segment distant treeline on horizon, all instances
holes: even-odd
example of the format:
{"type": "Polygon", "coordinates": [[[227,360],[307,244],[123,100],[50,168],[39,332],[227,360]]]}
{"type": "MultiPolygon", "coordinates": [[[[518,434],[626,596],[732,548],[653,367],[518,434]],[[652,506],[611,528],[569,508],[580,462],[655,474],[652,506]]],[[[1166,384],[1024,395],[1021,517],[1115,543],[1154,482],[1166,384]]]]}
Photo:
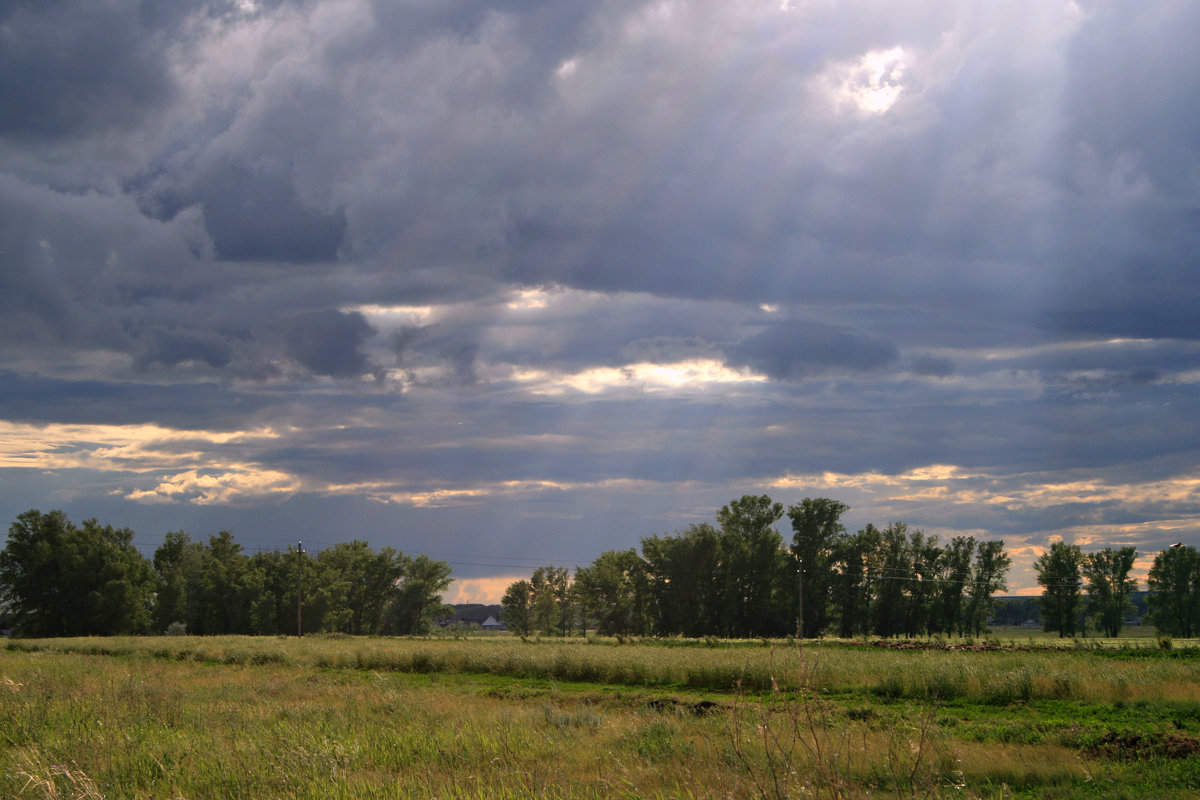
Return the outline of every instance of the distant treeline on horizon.
{"type": "Polygon", "coordinates": [[[1086,632],[1089,623],[1106,636],[1116,636],[1130,614],[1147,614],[1161,631],[1188,637],[1200,629],[1200,556],[1194,548],[1176,545],[1159,553],[1149,574],[1149,594],[1140,605],[1133,604],[1138,583],[1128,575],[1137,556],[1135,548],[1105,548],[1085,555],[1079,546],[1056,542],[1034,562],[1043,596],[1028,601],[997,603],[996,593],[1007,589],[1006,577],[1011,563],[1002,541],[979,541],[970,536],[956,536],[944,543],[898,521],[881,530],[871,524],[852,534],[839,522],[849,506],[827,498],[808,498],[786,509],[766,495],[745,495],[718,510],[716,525],[701,522],[673,535],[644,537],[640,550],[608,551],[573,575],[562,567],[538,567],[528,580],[515,581],[504,593],[502,618],[509,630],[525,635],[535,632],[564,635],[593,626],[600,632],[619,636],[652,635],[743,637],[802,635],[807,638],[825,635],[903,637],[983,634],[1002,608],[1005,616],[1015,610],[1021,618],[995,624],[1022,624],[1033,619],[1064,637],[1086,632]],[[774,525],[787,514],[794,535],[787,548],[774,525]]]}
{"type": "Polygon", "coordinates": [[[169,533],[149,560],[132,544],[133,532],[88,520],[78,527],[60,511],[43,512],[32,510],[20,515],[10,528],[7,544],[0,553],[0,600],[14,634],[33,637],[157,634],[284,634],[336,632],[358,635],[423,633],[448,612],[439,599],[451,582],[451,565],[422,555],[408,556],[387,546],[375,552],[364,540],[339,543],[312,556],[296,548],[247,555],[229,532],[223,531],[200,543],[182,531],[169,533]]]}
{"type": "MultiPolygon", "coordinates": [[[[674,534],[642,538],[641,550],[607,551],[586,568],[540,567],[507,588],[498,613],[511,632],[561,634],[591,630],[618,636],[764,637],[981,635],[992,624],[1024,624],[1031,620],[1065,637],[1087,632],[1087,625],[1115,637],[1131,615],[1146,616],[1163,633],[1190,637],[1200,630],[1200,552],[1177,544],[1156,555],[1143,596],[1129,573],[1138,553],[1131,547],[1083,553],[1079,546],[1056,542],[1034,563],[1043,593],[1037,598],[1000,598],[1011,562],[1002,542],[957,535],[944,543],[900,522],[849,533],[839,521],[849,506],[826,498],[808,498],[787,508],[765,495],[746,495],[719,509],[714,524],[698,523],[674,534]],[[787,514],[794,535],[788,547],[774,525],[787,514]]],[[[453,574],[449,563],[355,540],[334,545],[313,556],[296,547],[247,555],[227,530],[200,542],[181,531],[168,533],[150,560],[133,545],[133,532],[87,519],[78,527],[62,513],[31,510],[16,518],[0,556],[0,627],[30,637],[138,634],[287,634],[329,632],[363,635],[427,633],[436,624],[481,622],[440,602],[453,574]]]]}

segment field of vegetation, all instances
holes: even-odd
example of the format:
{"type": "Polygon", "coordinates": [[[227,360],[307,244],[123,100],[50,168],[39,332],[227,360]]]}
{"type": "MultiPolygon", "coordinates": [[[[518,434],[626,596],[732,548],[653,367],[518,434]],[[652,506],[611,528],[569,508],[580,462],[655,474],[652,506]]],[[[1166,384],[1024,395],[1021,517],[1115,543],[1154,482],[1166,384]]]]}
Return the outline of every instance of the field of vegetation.
{"type": "Polygon", "coordinates": [[[623,644],[604,638],[524,641],[507,635],[460,638],[180,637],[13,640],[0,647],[0,796],[16,798],[431,798],[769,797],[1168,798],[1200,796],[1200,651],[1194,641],[1092,640],[1076,645],[1033,637],[975,642],[869,643],[665,639],[623,644]]]}

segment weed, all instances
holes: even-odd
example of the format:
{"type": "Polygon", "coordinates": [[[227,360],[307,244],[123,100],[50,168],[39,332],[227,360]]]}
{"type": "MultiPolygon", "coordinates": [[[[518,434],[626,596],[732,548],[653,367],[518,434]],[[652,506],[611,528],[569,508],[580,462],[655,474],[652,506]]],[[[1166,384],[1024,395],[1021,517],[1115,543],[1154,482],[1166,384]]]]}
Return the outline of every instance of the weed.
{"type": "Polygon", "coordinates": [[[882,698],[895,700],[904,697],[905,693],[905,684],[904,677],[900,674],[896,673],[892,673],[884,676],[871,690],[873,694],[882,698]]]}
{"type": "Polygon", "coordinates": [[[847,724],[850,719],[866,720],[874,716],[869,708],[841,717],[835,704],[821,698],[811,685],[812,661],[798,647],[794,655],[796,663],[781,672],[793,672],[791,683],[802,687],[796,692],[783,692],[776,681],[756,712],[745,718],[743,705],[738,707],[741,724],[735,716],[734,750],[758,797],[776,800],[792,797],[834,798],[838,800],[862,795],[864,787],[884,788],[902,797],[937,797],[942,786],[963,787],[963,778],[939,731],[931,709],[907,725],[898,725],[882,735],[863,725],[847,724]]]}
{"type": "Polygon", "coordinates": [[[102,795],[91,778],[73,762],[70,766],[48,763],[44,755],[35,750],[27,750],[17,756],[16,778],[23,783],[18,790],[18,797],[40,797],[49,800],[104,800],[102,795]]]}

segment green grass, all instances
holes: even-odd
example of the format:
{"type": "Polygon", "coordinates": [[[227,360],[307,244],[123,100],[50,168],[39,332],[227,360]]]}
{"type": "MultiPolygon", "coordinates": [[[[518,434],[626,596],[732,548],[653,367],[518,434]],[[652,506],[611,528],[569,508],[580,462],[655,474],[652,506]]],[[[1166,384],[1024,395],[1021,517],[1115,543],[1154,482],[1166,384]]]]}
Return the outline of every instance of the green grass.
{"type": "Polygon", "coordinates": [[[861,645],[742,642],[715,646],[677,641],[617,645],[603,640],[522,642],[516,638],[424,639],[167,637],[12,641],[0,651],[0,798],[150,798],[699,797],[1200,797],[1200,652],[1191,649],[1045,648],[1023,651],[899,650],[861,645]]]}

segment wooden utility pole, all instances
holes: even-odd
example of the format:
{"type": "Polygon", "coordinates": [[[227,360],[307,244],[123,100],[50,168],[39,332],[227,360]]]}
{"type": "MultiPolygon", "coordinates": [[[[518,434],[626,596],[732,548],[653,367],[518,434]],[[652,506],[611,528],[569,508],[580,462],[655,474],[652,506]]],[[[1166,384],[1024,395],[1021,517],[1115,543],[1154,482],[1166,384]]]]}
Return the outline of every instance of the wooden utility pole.
{"type": "Polygon", "coordinates": [[[799,590],[798,599],[797,641],[804,639],[803,623],[804,619],[803,608],[803,560],[798,558],[798,586],[799,590]]]}
{"type": "Polygon", "coordinates": [[[302,638],[302,621],[301,617],[302,609],[302,575],[303,563],[302,558],[304,553],[302,545],[302,540],[297,545],[297,636],[302,638]]]}

